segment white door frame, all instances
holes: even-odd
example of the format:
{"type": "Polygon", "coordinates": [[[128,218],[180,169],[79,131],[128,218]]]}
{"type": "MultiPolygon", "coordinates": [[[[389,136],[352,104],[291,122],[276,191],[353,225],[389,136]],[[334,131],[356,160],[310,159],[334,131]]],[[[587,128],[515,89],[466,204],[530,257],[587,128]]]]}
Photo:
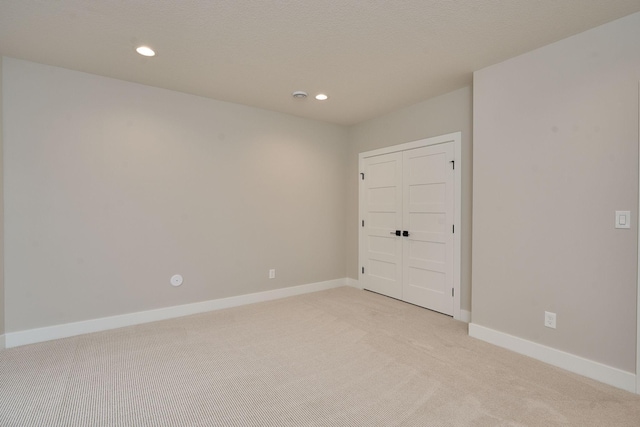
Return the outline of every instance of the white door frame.
{"type": "MultiPolygon", "coordinates": [[[[638,252],[637,275],[637,303],[636,308],[637,324],[636,355],[636,394],[640,394],[640,193],[639,195],[639,205],[636,213],[637,221],[637,231],[636,229],[637,236],[638,252]]],[[[639,136],[638,144],[639,150],[639,160],[638,167],[640,171],[640,82],[639,80],[638,89],[638,112],[639,124],[638,128],[639,136]]],[[[639,175],[639,190],[640,188],[640,173],[639,175]]]]}
{"type": "MultiPolygon", "coordinates": [[[[461,149],[461,132],[448,134],[414,141],[365,152],[359,153],[359,172],[362,173],[364,168],[363,163],[365,158],[439,144],[454,142],[455,167],[454,172],[454,224],[455,228],[454,239],[454,319],[463,320],[461,316],[461,300],[460,291],[461,269],[461,237],[462,233],[461,218],[461,203],[462,199],[461,182],[462,151],[461,149]]],[[[364,238],[361,225],[363,212],[365,211],[362,181],[359,178],[359,215],[358,219],[359,239],[359,275],[360,283],[363,283],[362,272],[361,268],[364,264],[365,257],[364,250],[364,238]]]]}

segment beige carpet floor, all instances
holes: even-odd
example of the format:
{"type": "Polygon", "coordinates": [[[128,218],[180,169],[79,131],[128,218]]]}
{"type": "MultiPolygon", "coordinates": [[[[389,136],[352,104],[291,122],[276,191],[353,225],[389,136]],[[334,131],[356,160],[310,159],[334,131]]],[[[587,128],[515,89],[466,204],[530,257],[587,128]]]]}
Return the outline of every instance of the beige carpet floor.
{"type": "Polygon", "coordinates": [[[0,426],[531,426],[640,426],[640,397],[564,371],[468,337],[467,325],[442,315],[372,293],[349,288],[340,288],[296,297],[0,351],[0,426]]]}

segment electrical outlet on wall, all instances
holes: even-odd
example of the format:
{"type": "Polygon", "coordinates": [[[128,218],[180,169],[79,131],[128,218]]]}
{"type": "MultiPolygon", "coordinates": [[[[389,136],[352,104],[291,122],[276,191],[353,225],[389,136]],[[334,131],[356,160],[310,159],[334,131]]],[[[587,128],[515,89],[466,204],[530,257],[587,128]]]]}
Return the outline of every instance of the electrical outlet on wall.
{"type": "Polygon", "coordinates": [[[274,279],[276,276],[276,270],[274,269],[270,269],[269,272],[269,279],[274,279]]]}
{"type": "Polygon", "coordinates": [[[548,312],[545,311],[544,325],[547,327],[551,328],[556,329],[556,313],[548,312]]]}
{"type": "Polygon", "coordinates": [[[631,218],[630,211],[615,211],[616,218],[615,227],[615,228],[620,229],[629,229],[631,225],[631,218]]]}

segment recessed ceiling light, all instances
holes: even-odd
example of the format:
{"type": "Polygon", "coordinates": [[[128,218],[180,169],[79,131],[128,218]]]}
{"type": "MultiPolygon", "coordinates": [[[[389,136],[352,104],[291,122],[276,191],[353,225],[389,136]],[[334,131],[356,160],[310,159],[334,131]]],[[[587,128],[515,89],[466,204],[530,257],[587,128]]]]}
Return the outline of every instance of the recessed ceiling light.
{"type": "Polygon", "coordinates": [[[292,96],[297,99],[303,99],[307,97],[308,95],[306,92],[302,91],[296,91],[292,93],[292,96]]]}
{"type": "Polygon", "coordinates": [[[139,54],[144,56],[151,57],[155,56],[155,52],[150,48],[146,46],[141,46],[137,48],[136,49],[136,50],[139,54]]]}
{"type": "Polygon", "coordinates": [[[323,101],[323,100],[327,100],[328,98],[329,97],[325,94],[319,94],[315,96],[315,99],[323,101]]]}

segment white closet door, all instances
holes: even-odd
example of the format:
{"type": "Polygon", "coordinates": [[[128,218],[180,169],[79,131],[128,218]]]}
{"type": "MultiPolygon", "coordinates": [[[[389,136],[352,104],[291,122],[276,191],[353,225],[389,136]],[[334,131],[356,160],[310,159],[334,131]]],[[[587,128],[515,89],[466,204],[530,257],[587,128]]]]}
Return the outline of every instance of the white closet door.
{"type": "Polygon", "coordinates": [[[379,293],[402,300],[402,237],[395,235],[395,230],[402,230],[402,153],[392,153],[379,156],[371,157],[364,160],[364,173],[366,178],[362,183],[364,187],[364,210],[362,231],[364,235],[364,261],[362,278],[364,288],[379,293]]]}
{"type": "Polygon", "coordinates": [[[452,227],[454,223],[454,172],[451,162],[454,158],[454,143],[446,143],[405,151],[403,155],[403,228],[409,235],[403,238],[403,300],[424,307],[449,315],[453,315],[454,305],[453,290],[454,244],[452,227]]]}

